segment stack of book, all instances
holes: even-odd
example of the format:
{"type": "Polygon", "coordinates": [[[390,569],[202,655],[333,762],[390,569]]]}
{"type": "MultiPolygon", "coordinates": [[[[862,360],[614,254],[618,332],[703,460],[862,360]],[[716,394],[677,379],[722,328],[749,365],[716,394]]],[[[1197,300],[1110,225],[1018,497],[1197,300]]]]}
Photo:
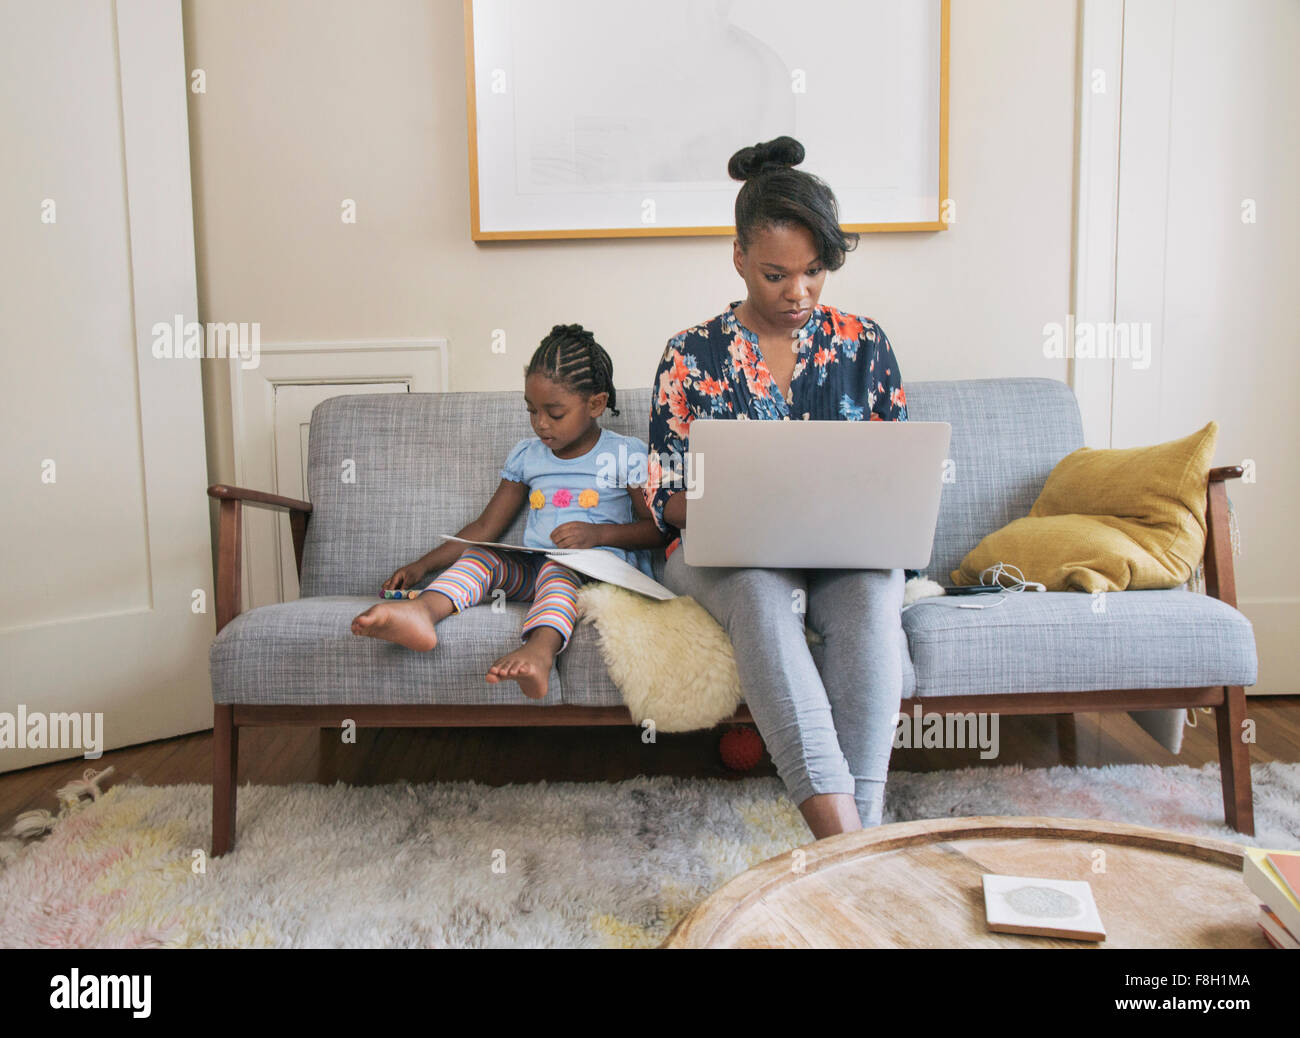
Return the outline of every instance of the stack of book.
{"type": "Polygon", "coordinates": [[[1279,948],[1300,949],[1300,852],[1272,851],[1246,847],[1243,865],[1243,877],[1248,887],[1262,902],[1259,924],[1265,936],[1273,946],[1279,948]]]}

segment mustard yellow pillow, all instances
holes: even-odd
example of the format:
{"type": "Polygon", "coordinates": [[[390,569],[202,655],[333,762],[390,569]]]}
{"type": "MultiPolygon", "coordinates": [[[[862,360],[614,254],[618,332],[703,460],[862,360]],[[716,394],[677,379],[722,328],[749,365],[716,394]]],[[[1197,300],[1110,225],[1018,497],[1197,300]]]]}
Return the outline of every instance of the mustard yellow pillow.
{"type": "Polygon", "coordinates": [[[1204,555],[1206,487],[1219,429],[1214,421],[1190,436],[1151,447],[1120,449],[1079,449],[1062,460],[1050,474],[1028,517],[1016,520],[984,538],[951,575],[954,585],[978,584],[980,572],[1000,561],[1017,566],[1028,580],[1043,583],[1049,591],[1080,590],[1088,592],[1172,588],[1187,581],[1204,555]]]}

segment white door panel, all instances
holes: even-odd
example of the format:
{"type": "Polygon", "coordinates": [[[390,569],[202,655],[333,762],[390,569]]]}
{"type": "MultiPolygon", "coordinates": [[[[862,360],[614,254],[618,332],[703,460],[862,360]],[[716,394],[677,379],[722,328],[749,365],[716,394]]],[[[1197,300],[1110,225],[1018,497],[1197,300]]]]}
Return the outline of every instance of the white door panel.
{"type": "MultiPolygon", "coordinates": [[[[101,750],[198,730],[212,725],[206,654],[214,631],[200,361],[154,358],[152,326],[197,318],[182,28],[178,0],[129,0],[52,4],[5,0],[0,44],[0,214],[0,338],[4,368],[0,389],[5,504],[0,517],[0,740],[7,720],[13,736],[18,714],[102,714],[101,750]]],[[[0,749],[0,771],[81,755],[86,746],[0,749]]]]}

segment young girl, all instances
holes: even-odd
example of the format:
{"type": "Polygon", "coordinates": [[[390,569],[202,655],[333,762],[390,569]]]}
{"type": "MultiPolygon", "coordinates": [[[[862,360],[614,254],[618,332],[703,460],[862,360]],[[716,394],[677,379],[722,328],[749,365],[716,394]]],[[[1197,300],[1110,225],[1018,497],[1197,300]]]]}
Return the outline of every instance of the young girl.
{"type": "MultiPolygon", "coordinates": [[[[590,332],[576,325],[556,326],[536,350],[526,370],[525,399],[535,436],[520,441],[508,455],[498,489],[480,516],[457,534],[464,540],[499,541],[521,508],[530,506],[523,545],[532,548],[605,548],[652,577],[649,549],[665,544],[639,486],[629,487],[629,465],[648,456],[644,441],[601,429],[596,420],[608,407],[617,416],[611,359],[590,332]]],[[[384,639],[414,650],[429,651],[437,645],[436,624],[454,612],[462,612],[503,588],[508,600],[532,600],[522,628],[522,646],[495,661],[485,675],[488,683],[514,679],[529,698],[545,697],[554,657],[566,646],[577,618],[577,591],[586,578],[542,555],[462,545],[450,540],[395,572],[382,586],[391,590],[417,588],[429,572],[446,568],[416,599],[384,601],[359,614],[352,622],[352,633],[384,639]]],[[[631,473],[644,484],[644,462],[631,473]]]]}

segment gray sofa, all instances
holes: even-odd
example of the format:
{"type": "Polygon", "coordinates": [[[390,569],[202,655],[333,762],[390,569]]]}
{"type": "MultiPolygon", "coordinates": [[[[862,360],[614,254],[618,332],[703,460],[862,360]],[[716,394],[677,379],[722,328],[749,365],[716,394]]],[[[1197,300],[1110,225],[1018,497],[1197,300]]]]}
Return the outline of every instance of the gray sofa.
{"type": "MultiPolygon", "coordinates": [[[[521,392],[340,396],[319,404],[311,419],[308,483],[311,504],[224,485],[208,490],[221,504],[217,599],[218,633],[209,653],[215,711],[214,854],[233,846],[239,728],[258,725],[302,725],[335,730],[345,717],[362,726],[631,724],[631,719],[602,661],[594,632],[581,624],[552,674],[548,697],[530,701],[511,683],[488,684],[482,677],[492,661],[516,645],[525,604],[509,603],[504,613],[481,607],[441,623],[439,650],[426,655],[349,633],[350,619],[375,600],[385,577],[476,517],[496,487],[508,448],[531,433],[521,392]],[[300,600],[239,612],[240,509],[249,505],[289,511],[303,592],[300,600]]],[[[1091,596],[1078,593],[1021,593],[992,611],[951,609],[951,602],[914,605],[903,613],[904,711],[1057,715],[1124,709],[1177,753],[1186,706],[1208,706],[1216,710],[1227,822],[1241,832],[1253,833],[1247,748],[1239,737],[1246,687],[1257,680],[1253,627],[1235,607],[1223,480],[1241,471],[1219,468],[1211,477],[1205,595],[1181,589],[1109,594],[1104,613],[1093,612],[1091,596]]],[[[1083,442],[1079,411],[1070,387],[1047,379],[1010,379],[907,384],[910,418],[951,422],[955,479],[944,486],[929,575],[948,584],[948,574],[984,535],[1027,513],[1052,467],[1083,442]]],[[[646,439],[651,390],[620,391],[620,417],[601,420],[616,431],[646,439]]],[[[522,511],[503,541],[519,544],[526,518],[522,511]]],[[[656,575],[662,577],[663,553],[657,552],[656,575]]],[[[743,705],[734,720],[750,719],[743,705]]]]}

